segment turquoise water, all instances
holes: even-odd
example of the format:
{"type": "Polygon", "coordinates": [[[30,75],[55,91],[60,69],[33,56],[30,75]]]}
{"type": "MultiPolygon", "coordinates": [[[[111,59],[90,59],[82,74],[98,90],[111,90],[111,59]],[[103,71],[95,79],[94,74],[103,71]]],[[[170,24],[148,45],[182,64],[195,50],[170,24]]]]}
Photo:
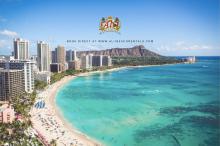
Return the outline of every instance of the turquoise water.
{"type": "Polygon", "coordinates": [[[81,131],[109,146],[201,146],[216,146],[220,145],[219,136],[220,138],[220,109],[219,105],[220,101],[220,58],[209,58],[203,57],[198,59],[198,62],[194,64],[185,64],[171,65],[151,67],[122,69],[118,71],[95,74],[85,77],[79,77],[65,85],[58,91],[56,98],[56,103],[66,119],[81,131]]]}

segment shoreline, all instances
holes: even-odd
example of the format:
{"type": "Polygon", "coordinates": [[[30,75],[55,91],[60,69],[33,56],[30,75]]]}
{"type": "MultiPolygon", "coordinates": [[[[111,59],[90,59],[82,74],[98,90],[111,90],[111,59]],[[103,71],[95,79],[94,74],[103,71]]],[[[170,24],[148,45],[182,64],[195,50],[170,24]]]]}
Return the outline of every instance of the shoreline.
{"type": "Polygon", "coordinates": [[[65,127],[69,129],[69,130],[75,134],[79,135],[81,140],[82,137],[83,141],[86,139],[90,142],[85,145],[91,146],[90,145],[89,143],[92,142],[92,145],[97,146],[104,146],[99,141],[95,139],[90,137],[87,135],[83,133],[79,130],[66,119],[59,108],[56,104],[56,97],[58,90],[64,86],[66,84],[71,81],[72,81],[78,77],[84,76],[88,76],[92,74],[105,72],[109,72],[116,71],[124,68],[122,67],[118,67],[120,68],[114,68],[106,70],[100,71],[93,71],[84,73],[80,73],[76,75],[72,75],[66,76],[65,77],[59,81],[64,80],[66,81],[63,82],[62,82],[56,90],[54,94],[54,95],[49,97],[49,102],[53,107],[56,113],[56,117],[57,115],[63,123],[65,127]],[[66,80],[64,78],[65,78],[66,77],[66,80]]]}
{"type": "Polygon", "coordinates": [[[31,120],[33,124],[33,128],[44,137],[49,144],[51,140],[55,139],[58,146],[63,145],[75,145],[96,146],[100,146],[104,145],[97,140],[93,138],[91,138],[87,135],[83,133],[75,127],[71,123],[67,121],[59,108],[56,104],[56,96],[59,89],[69,82],[77,78],[77,77],[86,76],[97,73],[110,72],[128,68],[150,67],[156,66],[171,65],[173,64],[164,64],[162,65],[154,65],[132,66],[124,66],[105,70],[99,71],[94,71],[82,73],[80,73],[76,75],[72,75],[66,76],[60,80],[51,85],[47,86],[44,90],[37,94],[37,98],[35,102],[43,100],[45,103],[45,108],[43,109],[37,109],[33,107],[30,112],[31,118],[31,120]],[[45,124],[45,121],[49,120],[49,124],[51,121],[52,118],[52,123],[56,123],[56,127],[55,128],[51,125],[45,124]],[[63,129],[58,132],[55,129],[58,128],[63,129]],[[56,133],[55,135],[52,133],[56,133]],[[65,134],[62,133],[64,132],[65,134]]]}
{"type": "Polygon", "coordinates": [[[39,96],[36,101],[41,101],[42,99],[45,103],[45,108],[43,109],[39,109],[33,108],[30,113],[31,113],[31,120],[33,124],[33,128],[41,135],[44,137],[48,144],[49,142],[55,139],[58,146],[63,145],[70,145],[97,146],[101,146],[102,144],[95,140],[82,133],[79,131],[68,122],[64,117],[61,112],[56,105],[56,96],[57,92],[62,86],[76,78],[76,76],[65,76],[65,77],[53,84],[47,87],[43,92],[39,93],[39,96]]]}
{"type": "Polygon", "coordinates": [[[106,70],[100,71],[95,71],[66,76],[60,80],[49,86],[44,89],[46,90],[40,91],[37,95],[37,97],[36,102],[44,100],[45,104],[45,108],[43,109],[37,109],[33,107],[30,112],[31,118],[32,124],[33,122],[33,127],[37,132],[38,133],[44,137],[48,144],[51,140],[55,139],[58,146],[63,145],[69,145],[98,146],[102,146],[103,144],[93,138],[91,138],[85,134],[80,131],[69,122],[65,118],[59,108],[56,104],[56,95],[59,89],[69,82],[80,76],[87,76],[91,74],[105,72],[109,72],[116,71],[123,68],[124,67],[119,67],[121,68],[114,68],[106,70]],[[50,119],[52,119],[52,123],[56,123],[56,126],[63,130],[59,130],[57,131],[62,131],[61,133],[52,130],[56,128],[57,127],[53,127],[53,125],[48,126],[48,122],[44,122],[47,120],[50,124],[50,119]],[[65,135],[62,135],[63,131],[65,131],[65,135]],[[57,133],[55,134],[52,133],[57,133]]]}
{"type": "Polygon", "coordinates": [[[54,95],[52,95],[48,98],[49,104],[51,104],[52,107],[55,111],[56,116],[60,119],[63,124],[63,126],[67,128],[70,132],[74,134],[73,136],[77,137],[79,141],[83,141],[82,145],[88,145],[88,146],[92,145],[97,146],[101,146],[101,144],[96,140],[89,137],[85,134],[81,132],[75,127],[67,121],[57,105],[56,104],[56,97],[58,90],[64,86],[64,85],[73,80],[77,77],[77,76],[72,75],[74,76],[67,76],[62,79],[61,79],[59,84],[56,88],[56,91],[52,93],[54,95]]]}

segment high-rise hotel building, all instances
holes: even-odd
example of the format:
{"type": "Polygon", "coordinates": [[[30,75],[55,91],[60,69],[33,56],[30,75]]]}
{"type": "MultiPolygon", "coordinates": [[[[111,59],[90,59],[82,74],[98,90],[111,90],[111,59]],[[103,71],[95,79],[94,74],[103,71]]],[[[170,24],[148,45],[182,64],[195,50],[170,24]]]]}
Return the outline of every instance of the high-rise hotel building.
{"type": "Polygon", "coordinates": [[[41,41],[37,43],[37,65],[40,72],[49,71],[50,71],[51,56],[50,47],[49,49],[49,44],[46,43],[42,41],[41,41]]]}
{"type": "Polygon", "coordinates": [[[21,70],[14,70],[4,69],[0,69],[0,101],[8,101],[24,93],[25,92],[24,87],[23,81],[24,81],[23,71],[21,70]]]}
{"type": "Polygon", "coordinates": [[[93,58],[92,60],[93,55],[91,54],[87,55],[84,55],[80,57],[81,61],[81,68],[84,69],[91,69],[92,68],[92,64],[93,58]]]}
{"type": "Polygon", "coordinates": [[[65,63],[65,60],[66,54],[64,46],[57,46],[59,47],[55,48],[57,60],[57,63],[65,63]]]}
{"type": "Polygon", "coordinates": [[[66,52],[66,61],[68,62],[73,61],[77,61],[78,59],[76,55],[76,50],[71,50],[71,49],[67,51],[66,52]]]}
{"type": "Polygon", "coordinates": [[[112,58],[109,56],[103,55],[102,58],[102,66],[112,66],[112,58]]]}
{"type": "Polygon", "coordinates": [[[52,63],[57,63],[56,51],[51,51],[51,59],[52,63]]]}
{"type": "Polygon", "coordinates": [[[97,56],[93,56],[92,59],[92,66],[100,67],[103,66],[111,66],[112,64],[112,60],[110,56],[104,55],[95,55],[97,56]]]}
{"type": "Polygon", "coordinates": [[[93,56],[92,59],[92,66],[97,66],[95,67],[102,66],[102,55],[96,55],[98,56],[93,56]]]}
{"type": "Polygon", "coordinates": [[[77,61],[78,60],[76,52],[76,50],[73,50],[72,53],[72,60],[77,61]]]}
{"type": "Polygon", "coordinates": [[[29,41],[18,38],[16,39],[14,39],[14,57],[15,59],[24,60],[29,59],[29,41]]]}
{"type": "Polygon", "coordinates": [[[0,64],[0,68],[15,70],[22,70],[23,74],[23,82],[24,88],[27,93],[32,93],[34,89],[34,73],[33,71],[35,63],[33,61],[27,60],[12,60],[10,61],[1,61],[0,64]]]}
{"type": "Polygon", "coordinates": [[[56,63],[59,63],[61,68],[61,71],[64,71],[66,68],[65,64],[66,66],[66,52],[64,47],[62,46],[57,46],[59,47],[55,48],[56,58],[56,63]]]}
{"type": "Polygon", "coordinates": [[[66,60],[68,64],[68,69],[80,70],[80,61],[77,57],[76,54],[76,50],[71,51],[73,50],[68,50],[66,53],[66,60]]]}
{"type": "Polygon", "coordinates": [[[66,51],[66,62],[74,61],[73,60],[73,52],[70,48],[70,50],[66,51]]]}

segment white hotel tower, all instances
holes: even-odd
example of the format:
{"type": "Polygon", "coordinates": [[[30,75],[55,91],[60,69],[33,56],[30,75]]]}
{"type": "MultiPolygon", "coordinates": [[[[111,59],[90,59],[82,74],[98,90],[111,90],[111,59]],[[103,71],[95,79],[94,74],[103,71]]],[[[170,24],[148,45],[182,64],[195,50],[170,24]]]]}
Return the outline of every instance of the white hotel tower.
{"type": "Polygon", "coordinates": [[[29,60],[11,60],[9,61],[4,61],[0,62],[0,68],[2,68],[10,70],[22,70],[23,74],[23,78],[24,90],[28,93],[32,93],[34,89],[34,74],[33,70],[34,66],[34,62],[33,62],[29,60]]]}
{"type": "Polygon", "coordinates": [[[50,71],[50,69],[51,57],[50,52],[51,54],[49,44],[42,41],[41,41],[37,43],[37,65],[40,72],[49,71],[50,71]]]}
{"type": "Polygon", "coordinates": [[[14,55],[15,59],[24,60],[30,59],[29,58],[29,41],[21,39],[22,38],[16,38],[18,39],[14,39],[14,55]]]}

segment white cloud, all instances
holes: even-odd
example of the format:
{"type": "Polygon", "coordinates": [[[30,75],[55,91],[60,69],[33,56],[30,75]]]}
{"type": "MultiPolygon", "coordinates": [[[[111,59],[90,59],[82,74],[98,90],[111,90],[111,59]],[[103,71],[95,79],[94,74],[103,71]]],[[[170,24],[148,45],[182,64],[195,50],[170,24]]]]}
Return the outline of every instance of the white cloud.
{"type": "Polygon", "coordinates": [[[177,41],[175,45],[177,46],[181,46],[185,44],[185,42],[183,41],[178,41],[178,43],[177,41]]]}
{"type": "Polygon", "coordinates": [[[10,37],[14,37],[18,36],[17,32],[11,31],[6,29],[2,31],[0,31],[0,33],[1,35],[10,37]]]}
{"type": "Polygon", "coordinates": [[[157,47],[156,46],[155,50],[160,51],[170,51],[171,49],[172,48],[167,45],[161,45],[157,47]]]}
{"type": "Polygon", "coordinates": [[[213,47],[205,45],[200,45],[194,44],[196,45],[191,45],[183,46],[179,49],[186,50],[199,50],[210,49],[213,47]]]}
{"type": "Polygon", "coordinates": [[[174,46],[174,49],[177,50],[200,50],[203,49],[201,50],[206,49],[211,49],[212,47],[213,46],[206,45],[192,44],[188,44],[183,41],[178,41],[180,42],[176,42],[174,46]]]}
{"type": "Polygon", "coordinates": [[[194,50],[209,50],[213,49],[213,47],[209,45],[205,45],[193,44],[187,44],[187,43],[183,41],[181,41],[171,44],[162,44],[155,47],[155,50],[158,51],[167,51],[165,52],[173,51],[177,51],[180,50],[178,51],[182,50],[180,51],[189,50],[187,51],[194,50]]]}
{"type": "Polygon", "coordinates": [[[211,46],[203,45],[202,47],[201,45],[202,49],[211,49],[213,47],[211,46]]]}
{"type": "Polygon", "coordinates": [[[199,45],[190,45],[192,46],[188,46],[182,47],[182,50],[197,50],[201,48],[199,45]]]}

